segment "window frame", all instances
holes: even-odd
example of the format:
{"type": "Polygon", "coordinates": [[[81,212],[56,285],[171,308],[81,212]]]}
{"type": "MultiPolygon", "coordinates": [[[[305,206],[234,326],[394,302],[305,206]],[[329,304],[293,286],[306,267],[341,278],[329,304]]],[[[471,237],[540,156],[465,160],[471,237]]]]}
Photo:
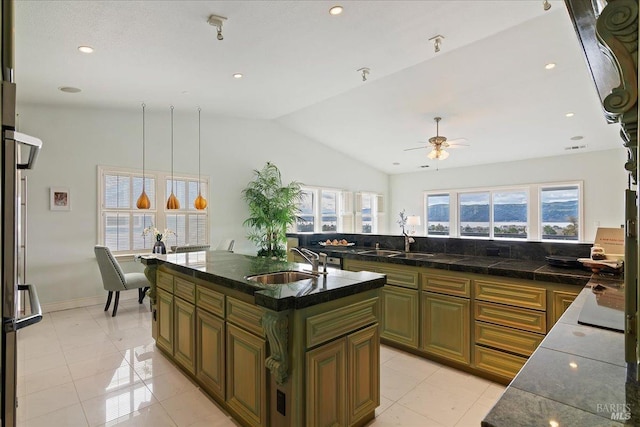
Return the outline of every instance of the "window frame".
{"type": "MultiPolygon", "coordinates": [[[[101,245],[105,245],[106,233],[104,227],[104,215],[111,212],[128,213],[131,219],[136,214],[150,214],[155,216],[155,227],[159,230],[167,229],[167,215],[176,214],[188,214],[205,215],[204,243],[199,244],[208,244],[210,227],[208,206],[204,211],[191,210],[184,206],[177,210],[167,210],[164,202],[168,196],[166,192],[166,181],[171,179],[171,173],[163,171],[145,170],[145,179],[153,178],[155,182],[155,200],[151,200],[155,209],[141,210],[134,206],[139,194],[131,194],[130,204],[129,208],[106,208],[103,203],[105,195],[105,175],[112,175],[129,176],[131,180],[130,188],[133,189],[133,177],[143,178],[142,170],[131,168],[117,167],[98,165],[97,172],[97,242],[101,245]]],[[[133,221],[130,221],[129,250],[112,250],[113,255],[128,255],[151,252],[151,248],[133,249],[134,234],[133,229],[133,221]]],[[[198,182],[198,176],[189,174],[173,174],[174,181],[185,180],[198,182]]],[[[200,183],[206,188],[202,195],[209,200],[208,193],[210,188],[208,176],[200,176],[200,183]]],[[[173,244],[169,240],[165,243],[169,246],[173,244]]],[[[188,243],[188,223],[186,226],[188,243]]]]}
{"type": "Polygon", "coordinates": [[[584,195],[583,180],[528,184],[521,184],[510,186],[479,187],[475,188],[427,190],[423,192],[423,214],[425,219],[422,231],[426,237],[441,238],[452,238],[509,241],[530,241],[576,243],[584,243],[584,195]],[[542,190],[564,187],[577,187],[578,191],[578,238],[574,240],[564,239],[544,239],[542,233],[542,190]],[[527,223],[526,228],[527,238],[507,237],[495,237],[494,226],[494,193],[504,193],[506,192],[523,192],[527,194],[527,223]],[[478,193],[489,192],[489,208],[490,212],[489,237],[462,236],[460,232],[459,199],[460,194],[478,193]],[[449,195],[450,230],[449,235],[428,234],[429,219],[428,214],[428,196],[449,195]]]}
{"type": "MultiPolygon", "coordinates": [[[[350,214],[350,212],[345,212],[345,203],[344,198],[345,194],[349,194],[345,190],[327,187],[307,186],[301,186],[301,191],[312,193],[313,199],[312,209],[313,221],[313,231],[299,231],[297,222],[291,227],[295,233],[319,233],[326,234],[343,232],[343,223],[342,219],[344,215],[350,214]],[[324,192],[329,193],[335,193],[336,197],[336,231],[322,231],[322,196],[324,192]]],[[[300,216],[298,212],[297,216],[300,216]]]]}

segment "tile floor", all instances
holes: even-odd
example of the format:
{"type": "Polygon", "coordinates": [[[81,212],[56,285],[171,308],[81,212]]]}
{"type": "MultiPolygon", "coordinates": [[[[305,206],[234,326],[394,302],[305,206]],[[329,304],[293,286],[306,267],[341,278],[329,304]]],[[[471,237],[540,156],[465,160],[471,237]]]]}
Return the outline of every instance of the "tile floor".
{"type": "MultiPolygon", "coordinates": [[[[156,349],[151,336],[149,305],[138,305],[136,300],[120,301],[119,313],[114,319],[104,312],[101,305],[44,314],[44,321],[18,332],[18,427],[132,426],[184,426],[231,427],[237,425],[228,415],[209,399],[156,349]]],[[[423,427],[434,426],[480,426],[480,421],[501,394],[504,387],[406,353],[384,346],[381,350],[381,405],[376,411],[377,417],[368,427],[407,426],[423,427]]]]}

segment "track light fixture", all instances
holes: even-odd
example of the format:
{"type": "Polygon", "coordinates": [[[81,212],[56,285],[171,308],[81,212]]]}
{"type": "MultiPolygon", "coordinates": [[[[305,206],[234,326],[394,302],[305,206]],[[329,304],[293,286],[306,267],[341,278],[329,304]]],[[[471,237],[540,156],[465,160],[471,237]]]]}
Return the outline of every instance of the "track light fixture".
{"type": "Polygon", "coordinates": [[[434,45],[434,49],[435,53],[436,53],[440,52],[442,41],[444,38],[445,37],[441,35],[437,35],[429,39],[429,41],[433,41],[434,45]]]}
{"type": "Polygon", "coordinates": [[[362,79],[363,82],[367,80],[367,77],[370,72],[370,70],[368,67],[364,67],[357,70],[357,71],[361,73],[362,79]]]}
{"type": "Polygon", "coordinates": [[[221,41],[224,39],[222,32],[222,30],[223,22],[227,20],[227,18],[225,17],[220,16],[216,15],[210,15],[207,22],[212,26],[215,26],[217,30],[217,39],[221,41]]]}
{"type": "Polygon", "coordinates": [[[544,0],[543,3],[543,7],[544,11],[548,11],[552,6],[549,2],[548,0],[544,0]]]}

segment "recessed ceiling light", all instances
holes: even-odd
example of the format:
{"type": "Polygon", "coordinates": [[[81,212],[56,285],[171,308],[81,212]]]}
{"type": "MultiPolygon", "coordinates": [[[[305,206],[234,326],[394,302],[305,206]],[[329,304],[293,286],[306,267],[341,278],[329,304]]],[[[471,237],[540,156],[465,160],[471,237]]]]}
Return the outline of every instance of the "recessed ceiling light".
{"type": "Polygon", "coordinates": [[[233,77],[236,79],[241,79],[243,76],[244,75],[240,73],[237,73],[233,74],[233,77]]]}
{"type": "Polygon", "coordinates": [[[185,95],[190,93],[188,92],[190,91],[185,90],[181,92],[181,93],[185,95]]]}
{"type": "Polygon", "coordinates": [[[65,86],[57,88],[61,91],[67,93],[77,93],[81,92],[81,89],[74,87],[68,87],[65,86]]]}
{"type": "Polygon", "coordinates": [[[331,8],[330,7],[329,13],[334,16],[339,15],[343,12],[343,7],[338,5],[331,8]]]}
{"type": "Polygon", "coordinates": [[[548,63],[545,65],[545,69],[550,70],[556,67],[556,64],[554,63],[548,63]]]}
{"type": "Polygon", "coordinates": [[[78,49],[80,52],[89,54],[94,52],[94,48],[93,48],[90,46],[79,46],[78,49]]]}
{"type": "Polygon", "coordinates": [[[427,168],[430,166],[428,165],[420,165],[419,168],[427,168]]]}
{"type": "Polygon", "coordinates": [[[574,115],[574,113],[572,112],[568,112],[564,115],[569,118],[569,117],[573,117],[574,115]]]}
{"type": "Polygon", "coordinates": [[[395,166],[397,166],[401,164],[398,162],[395,162],[391,163],[395,166]]]}
{"type": "Polygon", "coordinates": [[[578,364],[574,362],[570,362],[569,365],[569,366],[574,369],[578,368],[578,364]]]}
{"type": "Polygon", "coordinates": [[[579,135],[577,136],[571,137],[570,140],[576,141],[581,140],[585,137],[579,135]]]}

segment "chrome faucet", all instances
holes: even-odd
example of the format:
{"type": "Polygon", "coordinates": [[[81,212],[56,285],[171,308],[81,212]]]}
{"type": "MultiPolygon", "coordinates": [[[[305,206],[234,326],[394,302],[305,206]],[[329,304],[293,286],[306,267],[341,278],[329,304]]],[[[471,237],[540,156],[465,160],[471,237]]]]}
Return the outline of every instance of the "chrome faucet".
{"type": "Polygon", "coordinates": [[[289,250],[292,252],[296,252],[308,262],[312,267],[312,273],[317,274],[327,274],[326,262],[327,260],[327,254],[323,253],[317,253],[305,248],[294,247],[289,250]],[[319,265],[319,262],[322,262],[323,267],[323,271],[320,273],[318,269],[319,265]]]}
{"type": "Polygon", "coordinates": [[[404,236],[405,252],[410,252],[410,244],[415,242],[415,240],[414,238],[409,236],[406,232],[403,232],[404,236]]]}

